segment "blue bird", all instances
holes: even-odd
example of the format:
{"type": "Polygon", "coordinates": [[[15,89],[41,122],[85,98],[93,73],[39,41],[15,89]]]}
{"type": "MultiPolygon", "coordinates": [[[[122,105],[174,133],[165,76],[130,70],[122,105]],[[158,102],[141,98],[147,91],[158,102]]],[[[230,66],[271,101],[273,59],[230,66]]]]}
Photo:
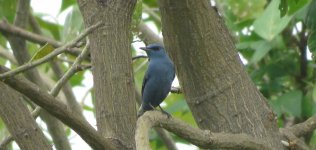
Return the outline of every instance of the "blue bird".
{"type": "Polygon", "coordinates": [[[170,59],[161,45],[157,44],[151,44],[145,47],[139,47],[146,52],[149,59],[149,63],[147,71],[144,77],[144,78],[142,86],[142,103],[140,108],[138,112],[138,117],[142,115],[145,112],[149,110],[153,110],[155,107],[159,106],[163,113],[167,114],[169,118],[170,114],[161,109],[160,105],[162,102],[167,96],[171,88],[171,85],[174,79],[175,75],[175,70],[173,62],[170,59]]]}

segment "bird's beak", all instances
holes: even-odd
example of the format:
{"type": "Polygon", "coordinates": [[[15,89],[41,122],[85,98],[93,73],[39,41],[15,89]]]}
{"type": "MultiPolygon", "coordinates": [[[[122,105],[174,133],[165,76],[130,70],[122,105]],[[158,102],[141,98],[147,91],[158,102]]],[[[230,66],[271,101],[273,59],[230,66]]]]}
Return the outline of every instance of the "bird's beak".
{"type": "Polygon", "coordinates": [[[146,51],[151,50],[146,47],[140,47],[140,49],[146,51]]]}

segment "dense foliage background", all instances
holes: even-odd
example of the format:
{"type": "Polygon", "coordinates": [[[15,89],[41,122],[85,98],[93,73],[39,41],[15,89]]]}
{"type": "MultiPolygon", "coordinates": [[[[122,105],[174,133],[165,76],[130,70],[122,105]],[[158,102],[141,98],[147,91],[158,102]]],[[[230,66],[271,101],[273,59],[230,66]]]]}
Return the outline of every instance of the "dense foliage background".
{"type": "MultiPolygon", "coordinates": [[[[236,40],[236,46],[248,72],[253,81],[268,100],[278,117],[279,125],[281,127],[292,125],[303,121],[316,113],[316,77],[314,53],[316,52],[316,35],[315,31],[316,23],[316,1],[306,0],[241,0],[237,1],[233,0],[216,0],[211,3],[216,6],[218,11],[225,21],[230,30],[232,35],[236,40]]],[[[63,0],[60,7],[59,14],[66,15],[64,24],[58,23],[57,18],[52,18],[45,14],[30,12],[39,24],[45,36],[52,38],[58,41],[65,42],[75,38],[84,29],[81,15],[75,0],[63,0]]],[[[140,44],[138,36],[139,32],[137,28],[138,24],[142,21],[157,29],[161,33],[161,25],[160,16],[156,0],[138,0],[137,6],[133,18],[133,29],[134,44],[133,55],[135,56],[140,54],[137,50],[140,44]]],[[[194,120],[182,94],[170,94],[165,102],[163,106],[167,112],[171,113],[175,117],[196,126],[194,120]]],[[[0,19],[7,19],[11,24],[14,19],[17,0],[0,0],[0,19]]],[[[18,67],[3,54],[5,53],[11,53],[10,46],[7,40],[4,36],[0,36],[0,64],[13,68],[18,67]]],[[[137,59],[133,64],[137,89],[141,88],[142,81],[146,68],[147,59],[137,59]]],[[[88,70],[77,73],[70,81],[73,88],[80,87],[87,87],[83,79],[92,73],[88,70]]],[[[49,64],[40,65],[39,69],[46,77],[45,82],[56,82],[57,80],[49,64]]],[[[87,115],[94,112],[93,102],[93,98],[85,97],[82,99],[77,98],[87,115]]],[[[65,72],[75,58],[71,55],[63,54],[55,60],[62,62],[62,66],[65,72]]],[[[151,145],[153,149],[165,149],[162,142],[154,131],[151,134],[151,145]]],[[[305,139],[312,149],[316,149],[316,131],[305,139]]],[[[29,41],[26,45],[33,56],[40,47],[40,46],[29,41]]],[[[0,141],[8,134],[3,123],[0,120],[0,141]]],[[[174,140],[180,143],[189,144],[183,140],[173,135],[174,140]]],[[[92,96],[93,89],[85,88],[87,96],[92,96]]],[[[74,131],[68,130],[70,135],[74,131]]]]}

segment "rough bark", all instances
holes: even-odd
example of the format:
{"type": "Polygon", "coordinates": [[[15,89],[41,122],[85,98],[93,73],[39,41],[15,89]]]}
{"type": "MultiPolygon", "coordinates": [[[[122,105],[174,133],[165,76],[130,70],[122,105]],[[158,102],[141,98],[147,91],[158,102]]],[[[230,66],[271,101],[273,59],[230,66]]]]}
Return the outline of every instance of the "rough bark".
{"type": "Polygon", "coordinates": [[[1,82],[0,83],[0,90],[1,88],[0,97],[0,116],[6,125],[7,128],[21,149],[26,150],[42,150],[53,149],[49,143],[31,115],[25,104],[22,102],[23,96],[17,92],[1,82]]]}
{"type": "Polygon", "coordinates": [[[260,139],[266,144],[275,149],[282,149],[281,140],[276,123],[275,116],[263,97],[252,82],[244,68],[236,50],[231,36],[222,20],[212,8],[207,0],[160,0],[159,2],[162,18],[162,22],[164,41],[165,46],[175,64],[179,80],[185,94],[188,104],[199,127],[203,129],[208,129],[214,132],[245,133],[260,139]]]}
{"type": "Polygon", "coordinates": [[[132,66],[131,47],[130,43],[132,38],[130,33],[131,19],[136,0],[101,0],[97,1],[91,0],[77,0],[84,20],[85,26],[89,26],[101,20],[106,24],[88,36],[91,42],[91,57],[93,69],[92,71],[93,75],[96,101],[96,108],[97,127],[101,134],[105,137],[112,140],[116,145],[118,149],[133,149],[135,146],[134,136],[136,120],[135,88],[134,83],[132,66]]]}

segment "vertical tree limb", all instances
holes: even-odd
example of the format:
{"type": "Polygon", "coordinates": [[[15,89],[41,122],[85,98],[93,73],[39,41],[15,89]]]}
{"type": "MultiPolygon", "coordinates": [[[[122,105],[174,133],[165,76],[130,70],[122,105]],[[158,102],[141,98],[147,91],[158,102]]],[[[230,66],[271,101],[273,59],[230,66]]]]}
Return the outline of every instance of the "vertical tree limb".
{"type": "Polygon", "coordinates": [[[133,75],[132,64],[131,44],[132,36],[130,32],[131,24],[131,19],[136,1],[137,0],[102,0],[98,1],[92,0],[78,0],[79,7],[82,14],[85,26],[89,26],[100,20],[104,20],[105,25],[89,36],[91,44],[91,55],[96,103],[97,126],[100,133],[105,137],[111,140],[116,145],[118,149],[135,149],[135,144],[134,137],[136,121],[136,108],[134,79],[133,75]]]}
{"type": "MultiPolygon", "coordinates": [[[[0,116],[6,125],[7,128],[21,149],[26,150],[35,150],[52,149],[52,148],[48,141],[41,130],[38,126],[33,118],[30,114],[25,104],[21,100],[23,96],[19,93],[12,89],[8,86],[1,82],[0,83],[0,90],[1,88],[0,97],[0,116]]],[[[1,143],[0,149],[3,149],[5,145],[1,143]]]]}
{"type": "Polygon", "coordinates": [[[235,49],[234,42],[222,19],[210,5],[208,0],[159,0],[160,9],[162,17],[162,28],[165,47],[169,53],[175,64],[179,81],[186,97],[190,109],[199,127],[203,129],[208,129],[214,132],[245,133],[253,136],[262,139],[265,144],[276,149],[283,149],[281,142],[281,137],[279,133],[274,114],[267,104],[265,99],[253,84],[244,67],[235,49]]]}

